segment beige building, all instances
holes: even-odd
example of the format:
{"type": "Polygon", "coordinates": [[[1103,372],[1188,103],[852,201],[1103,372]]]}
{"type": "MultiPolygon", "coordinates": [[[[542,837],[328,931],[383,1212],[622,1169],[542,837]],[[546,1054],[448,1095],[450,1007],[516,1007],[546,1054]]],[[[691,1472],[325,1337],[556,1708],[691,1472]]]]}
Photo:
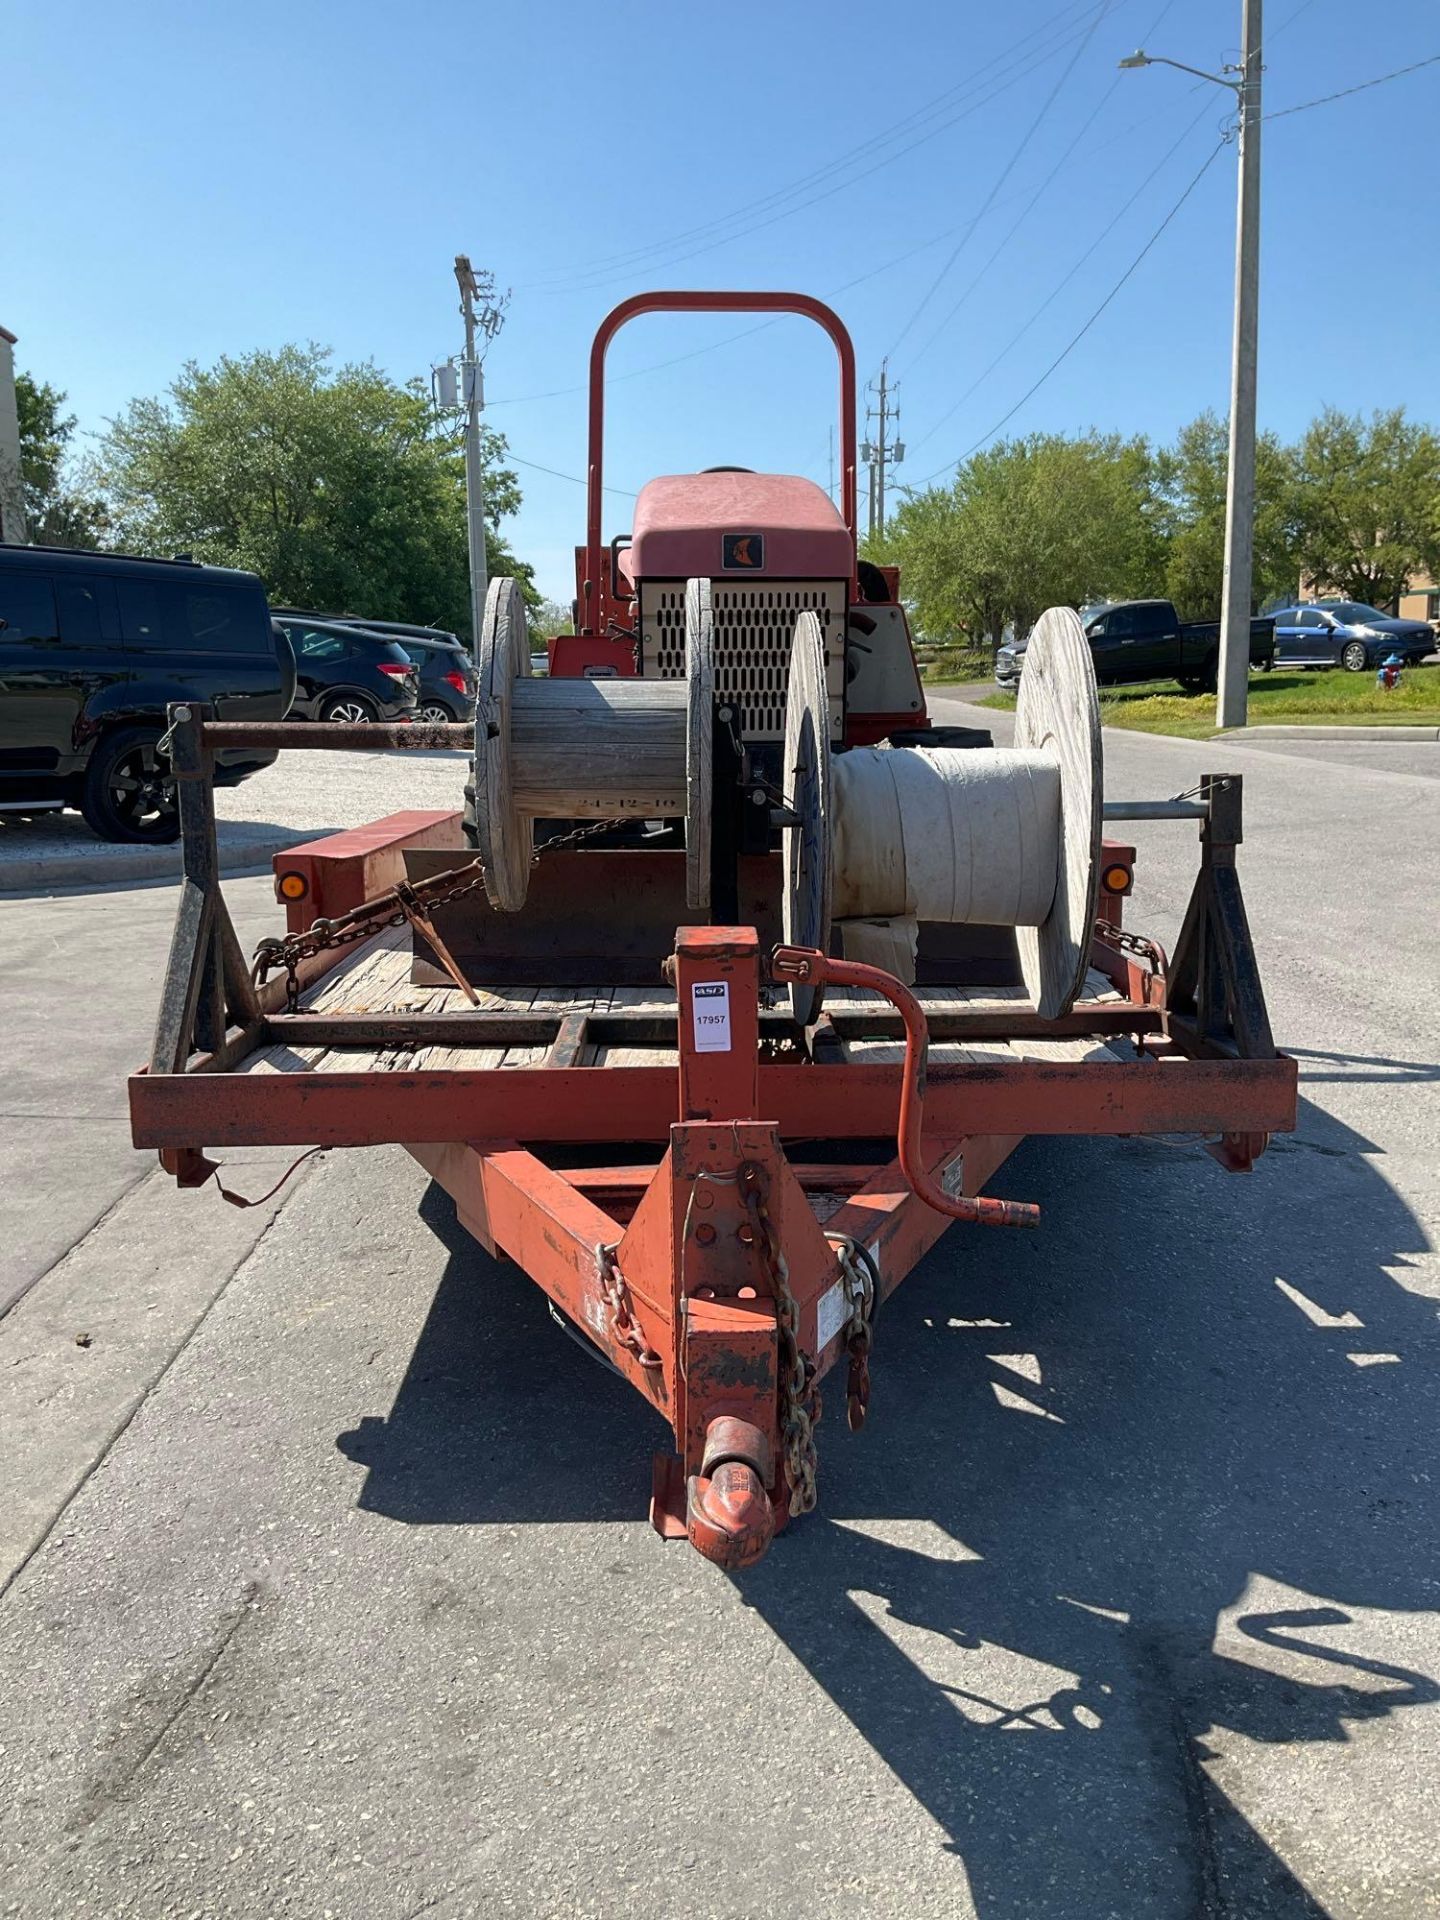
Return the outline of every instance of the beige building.
{"type": "Polygon", "coordinates": [[[1397,610],[1401,617],[1423,619],[1440,626],[1440,586],[1427,576],[1422,575],[1411,581],[1400,599],[1397,610]]]}
{"type": "Polygon", "coordinates": [[[15,390],[14,351],[17,337],[0,325],[0,541],[19,544],[27,539],[20,468],[20,442],[15,390]]]}

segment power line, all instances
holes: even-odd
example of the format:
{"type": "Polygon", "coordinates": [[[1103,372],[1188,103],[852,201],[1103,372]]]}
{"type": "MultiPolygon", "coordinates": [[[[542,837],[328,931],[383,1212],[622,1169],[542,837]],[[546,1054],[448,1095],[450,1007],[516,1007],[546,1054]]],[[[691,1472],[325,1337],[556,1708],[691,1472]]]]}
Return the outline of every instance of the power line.
{"type": "MultiPolygon", "coordinates": [[[[602,257],[575,271],[550,276],[546,283],[553,290],[566,290],[581,283],[614,278],[615,272],[632,273],[639,270],[639,263],[662,253],[672,253],[690,240],[701,240],[753,215],[802,195],[806,189],[847,170],[857,161],[895,142],[953,104],[957,97],[969,99],[978,89],[977,82],[992,69],[1004,69],[1006,63],[1019,57],[1022,64],[1035,50],[1032,45],[1026,53],[1027,42],[1034,42],[1081,6],[1081,18],[1095,0],[1066,0],[1066,5],[989,60],[984,61],[962,80],[938,93],[922,108],[917,108],[885,131],[861,142],[851,150],[771,192],[693,227],[687,227],[661,240],[602,257]]],[[[926,132],[922,137],[881,160],[877,165],[886,165],[954,124],[954,119],[965,119],[967,108],[959,115],[926,132]]],[[[742,227],[732,234],[726,234],[714,243],[718,247],[741,236],[748,228],[742,227]]],[[[698,246],[689,253],[681,253],[669,263],[678,263],[678,259],[689,259],[696,252],[708,252],[707,246],[698,246]]],[[[786,213],[798,213],[800,207],[788,207],[775,217],[782,220],[786,213]]],[[[1055,48],[1046,48],[1042,60],[1048,59],[1055,48]]],[[[759,225],[773,225],[768,220],[759,225]]],[[[864,175],[856,175],[856,179],[864,179],[864,175]]],[[[813,199],[803,205],[815,204],[813,199]]]]}
{"type": "Polygon", "coordinates": [[[1227,143],[1222,137],[1172,207],[1119,279],[1045,371],[995,425],[955,459],[946,463],[919,483],[923,487],[944,472],[966,460],[1005,426],[1048,380],[1085,336],[1133,275],[1169,226],[1227,143]]]}
{"type": "Polygon", "coordinates": [[[1427,67],[1440,63],[1440,53],[1348,88],[1291,107],[1264,115],[1266,122],[1299,113],[1340,100],[1381,85],[1427,67]]]}
{"type": "MultiPolygon", "coordinates": [[[[513,461],[514,463],[582,487],[588,484],[584,478],[566,473],[526,459],[513,453],[507,446],[503,456],[503,461],[513,461]]],[[[633,491],[605,485],[602,491],[634,499],[639,496],[633,491]]]]}
{"type": "Polygon", "coordinates": [[[1212,108],[1208,99],[1198,113],[1077,259],[1041,303],[967,388],[952,404],[912,445],[912,454],[930,439],[978,389],[1054,302],[1189,138],[1212,108]]]}
{"type": "MultiPolygon", "coordinates": [[[[666,369],[751,336],[775,324],[774,320],[766,320],[722,339],[628,372],[607,376],[607,382],[613,384],[638,378],[666,369]]],[[[487,410],[500,406],[524,404],[530,402],[588,392],[588,383],[578,383],[565,388],[495,400],[487,400],[487,410]]]]}
{"type": "MultiPolygon", "coordinates": [[[[1035,117],[1018,140],[1008,160],[994,181],[980,208],[909,316],[889,352],[895,354],[946,277],[981,221],[990,209],[998,192],[1018,163],[1052,105],[1086,51],[1098,27],[1114,0],[1103,0],[1071,57],[1035,117]]],[[[931,336],[914,359],[920,358],[949,321],[945,321],[931,336]]]]}
{"type": "Polygon", "coordinates": [[[989,257],[909,363],[913,368],[946,329],[965,303],[983,282],[995,263],[1053,182],[1118,86],[1117,78],[1100,98],[1091,114],[1083,124],[989,257]]]}
{"type": "MultiPolygon", "coordinates": [[[[610,384],[640,378],[722,349],[775,326],[777,320],[769,319],[704,345],[624,373],[606,375],[610,384]]],[[[821,297],[829,300],[886,273],[954,234],[966,222],[957,223],[936,233],[871,268],[826,291],[821,297]]],[[[487,396],[486,411],[588,392],[587,382],[578,382],[563,388],[491,399],[487,396]]],[[[1131,122],[1093,150],[1098,155],[1123,142],[1153,120],[1169,114],[1169,108],[1161,107],[1131,122]]],[[[996,202],[997,207],[1012,205],[1021,197],[1018,193],[996,202]]],[[[1190,91],[1200,90],[1201,83],[1190,91]]]]}
{"type": "MultiPolygon", "coordinates": [[[[919,349],[910,364],[916,364],[946,329],[965,303],[981,284],[1075,151],[1120,85],[1120,77],[1117,73],[1092,110],[1033,193],[997,246],[942,320],[919,349]]],[[[1175,0],[1166,0],[1141,38],[1141,45],[1148,44],[1175,4],[1175,0]]],[[[1096,151],[1103,151],[1111,142],[1106,142],[1096,151]]]]}

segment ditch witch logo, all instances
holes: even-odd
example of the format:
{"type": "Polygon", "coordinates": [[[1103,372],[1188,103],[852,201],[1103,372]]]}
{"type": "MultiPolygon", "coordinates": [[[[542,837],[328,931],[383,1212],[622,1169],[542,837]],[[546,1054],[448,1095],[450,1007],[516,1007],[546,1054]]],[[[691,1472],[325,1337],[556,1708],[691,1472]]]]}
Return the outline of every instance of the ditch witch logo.
{"type": "Polygon", "coordinates": [[[722,568],[726,570],[759,570],[764,568],[764,536],[757,533],[746,534],[728,533],[722,535],[722,568]]]}

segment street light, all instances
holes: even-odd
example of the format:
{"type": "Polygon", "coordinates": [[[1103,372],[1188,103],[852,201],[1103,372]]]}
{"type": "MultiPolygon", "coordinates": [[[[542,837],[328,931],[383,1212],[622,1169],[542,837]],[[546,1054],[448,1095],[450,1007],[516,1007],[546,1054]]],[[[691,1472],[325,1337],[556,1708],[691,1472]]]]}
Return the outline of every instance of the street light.
{"type": "Polygon", "coordinates": [[[1242,61],[1215,74],[1141,49],[1118,61],[1123,70],[1163,64],[1232,90],[1239,102],[1239,153],[1234,318],[1223,593],[1217,697],[1217,726],[1223,729],[1246,725],[1250,655],[1250,612],[1252,596],[1257,372],[1262,0],[1243,0],[1242,61]]]}

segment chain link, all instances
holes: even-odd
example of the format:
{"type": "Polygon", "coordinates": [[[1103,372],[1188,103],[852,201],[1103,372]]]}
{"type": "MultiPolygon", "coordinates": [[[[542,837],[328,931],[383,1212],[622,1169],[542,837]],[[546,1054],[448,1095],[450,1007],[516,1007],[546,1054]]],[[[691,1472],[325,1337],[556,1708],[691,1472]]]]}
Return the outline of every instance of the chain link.
{"type": "Polygon", "coordinates": [[[846,1344],[849,1361],[849,1375],[847,1385],[847,1420],[852,1431],[858,1432],[864,1424],[868,1408],[870,1389],[869,1361],[872,1344],[872,1321],[878,1298],[878,1272],[870,1252],[849,1236],[827,1234],[826,1238],[836,1253],[850,1315],[846,1344]]]}
{"type": "MultiPolygon", "coordinates": [[[[1168,1040],[1170,1033],[1168,959],[1164,948],[1153,939],[1100,920],[1095,923],[1095,934],[1106,944],[1117,950],[1133,954],[1147,962],[1149,971],[1140,982],[1142,1002],[1159,1008],[1161,1034],[1168,1040]]],[[[1143,1038],[1139,1044],[1143,1053],[1143,1038]]]]}
{"type": "Polygon", "coordinates": [[[773,1289],[777,1312],[781,1450],[791,1513],[798,1516],[816,1507],[818,1462],[814,1431],[821,1418],[822,1405],[813,1362],[802,1353],[799,1343],[799,1311],[789,1283],[789,1266],[765,1203],[759,1168],[749,1161],[739,1168],[740,1193],[757,1229],[758,1242],[773,1289]]]}
{"type": "Polygon", "coordinates": [[[1163,947],[1153,939],[1098,919],[1095,924],[1095,932],[1105,943],[1148,960],[1154,973],[1164,979],[1168,968],[1168,961],[1163,947]]]}
{"type": "Polygon", "coordinates": [[[609,1310],[612,1332],[617,1343],[628,1350],[643,1368],[658,1369],[663,1365],[661,1355],[646,1345],[633,1315],[628,1287],[618,1266],[617,1246],[597,1243],[595,1249],[597,1275],[609,1310]]]}
{"type": "MultiPolygon", "coordinates": [[[[432,912],[484,887],[483,865],[479,855],[467,863],[420,881],[399,884],[340,917],[316,919],[304,932],[262,939],[256,946],[251,976],[256,987],[264,984],[270,973],[285,969],[287,1012],[297,1011],[299,991],[298,968],[300,961],[324,951],[343,949],[410,920],[405,901],[432,912]]],[[[624,822],[607,818],[580,826],[537,847],[531,865],[552,851],[579,846],[624,822]]]]}

